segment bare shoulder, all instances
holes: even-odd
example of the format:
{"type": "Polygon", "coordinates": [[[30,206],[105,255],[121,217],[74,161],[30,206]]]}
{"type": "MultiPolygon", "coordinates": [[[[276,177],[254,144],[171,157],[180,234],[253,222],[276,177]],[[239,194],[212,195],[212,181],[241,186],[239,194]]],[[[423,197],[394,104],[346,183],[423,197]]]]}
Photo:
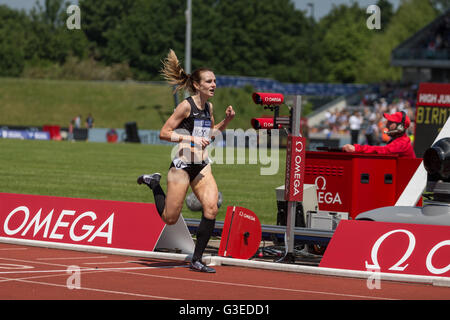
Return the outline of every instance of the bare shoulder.
{"type": "Polygon", "coordinates": [[[187,100],[183,100],[180,104],[177,105],[174,112],[176,114],[180,117],[184,117],[185,118],[189,116],[191,109],[191,107],[188,101],[187,100]]]}

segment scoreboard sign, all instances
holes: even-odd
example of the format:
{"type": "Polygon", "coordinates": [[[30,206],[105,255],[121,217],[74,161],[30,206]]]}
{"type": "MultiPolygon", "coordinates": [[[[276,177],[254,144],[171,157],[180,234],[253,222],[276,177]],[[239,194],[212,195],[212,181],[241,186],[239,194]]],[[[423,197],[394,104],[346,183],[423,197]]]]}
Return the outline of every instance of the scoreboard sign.
{"type": "Polygon", "coordinates": [[[426,149],[430,147],[444,125],[450,115],[450,84],[442,83],[421,83],[417,94],[415,127],[414,144],[414,150],[418,158],[422,158],[426,149]]]}

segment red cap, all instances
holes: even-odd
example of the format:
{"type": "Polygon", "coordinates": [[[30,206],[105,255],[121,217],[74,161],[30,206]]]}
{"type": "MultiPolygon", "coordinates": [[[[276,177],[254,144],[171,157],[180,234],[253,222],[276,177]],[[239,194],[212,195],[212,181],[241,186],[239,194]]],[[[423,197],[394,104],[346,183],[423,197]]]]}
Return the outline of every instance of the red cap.
{"type": "MultiPolygon", "coordinates": [[[[383,115],[387,120],[396,123],[400,123],[402,122],[403,112],[397,112],[392,114],[384,113],[383,115]]],[[[410,125],[410,121],[409,117],[405,114],[404,126],[406,130],[410,125]]]]}

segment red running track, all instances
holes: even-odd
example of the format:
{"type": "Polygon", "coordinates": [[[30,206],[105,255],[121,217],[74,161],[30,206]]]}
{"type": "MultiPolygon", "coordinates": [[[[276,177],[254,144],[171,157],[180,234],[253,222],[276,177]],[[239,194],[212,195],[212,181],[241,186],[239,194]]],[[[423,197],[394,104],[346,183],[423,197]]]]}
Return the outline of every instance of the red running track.
{"type": "Polygon", "coordinates": [[[226,266],[218,266],[216,274],[206,274],[190,271],[185,262],[156,260],[147,258],[91,253],[4,244],[0,244],[0,299],[5,300],[177,300],[355,300],[409,300],[413,299],[450,300],[450,287],[434,287],[430,285],[382,281],[380,289],[367,289],[366,279],[356,279],[226,266]],[[68,273],[69,266],[77,266],[81,273],[68,273]]]}

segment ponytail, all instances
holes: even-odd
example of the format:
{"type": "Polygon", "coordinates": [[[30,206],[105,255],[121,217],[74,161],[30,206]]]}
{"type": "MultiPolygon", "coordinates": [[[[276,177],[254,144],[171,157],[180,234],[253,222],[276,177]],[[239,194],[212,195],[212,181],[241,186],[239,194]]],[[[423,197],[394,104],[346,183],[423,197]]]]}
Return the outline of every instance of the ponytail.
{"type": "Polygon", "coordinates": [[[181,66],[179,61],[174,51],[171,48],[166,58],[163,62],[162,60],[163,66],[161,70],[161,74],[167,82],[175,87],[174,94],[179,90],[189,90],[190,94],[195,94],[196,90],[194,86],[194,82],[200,83],[201,77],[201,73],[205,71],[212,71],[211,69],[205,68],[196,69],[192,74],[187,74],[181,66]]]}
{"type": "Polygon", "coordinates": [[[163,62],[163,68],[161,69],[161,73],[165,80],[170,84],[176,87],[174,93],[181,89],[183,90],[187,89],[191,91],[191,87],[193,87],[190,75],[185,72],[181,66],[179,61],[174,51],[171,48],[167,57],[163,62]]]}

